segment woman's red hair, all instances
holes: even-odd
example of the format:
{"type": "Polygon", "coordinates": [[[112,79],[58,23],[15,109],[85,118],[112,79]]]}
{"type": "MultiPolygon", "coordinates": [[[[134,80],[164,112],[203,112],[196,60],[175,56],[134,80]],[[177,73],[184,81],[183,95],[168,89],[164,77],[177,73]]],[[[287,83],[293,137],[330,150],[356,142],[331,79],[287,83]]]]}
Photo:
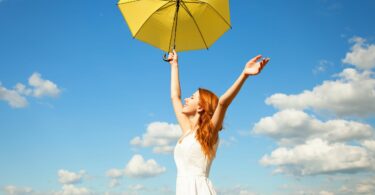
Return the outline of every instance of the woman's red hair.
{"type": "Polygon", "coordinates": [[[198,125],[199,127],[197,131],[196,137],[200,144],[205,155],[209,159],[215,158],[216,152],[214,145],[218,143],[219,132],[222,128],[221,123],[219,129],[214,129],[212,122],[211,124],[211,119],[216,108],[218,104],[218,97],[212,92],[206,89],[198,88],[200,100],[199,99],[199,104],[202,108],[202,111],[200,113],[200,117],[198,121],[198,125]]]}

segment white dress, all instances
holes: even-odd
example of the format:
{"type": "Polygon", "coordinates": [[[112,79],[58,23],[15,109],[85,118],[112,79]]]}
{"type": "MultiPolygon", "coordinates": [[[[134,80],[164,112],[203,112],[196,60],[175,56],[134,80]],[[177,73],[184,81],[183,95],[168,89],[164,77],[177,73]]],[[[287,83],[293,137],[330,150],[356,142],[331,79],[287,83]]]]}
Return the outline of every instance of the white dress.
{"type": "MultiPolygon", "coordinates": [[[[201,149],[201,145],[195,137],[197,131],[189,131],[178,141],[174,149],[174,159],[176,164],[177,170],[176,191],[176,195],[217,195],[213,185],[209,179],[209,174],[212,162],[212,160],[208,160],[201,149]]],[[[219,139],[215,147],[216,151],[219,141],[219,139]]]]}

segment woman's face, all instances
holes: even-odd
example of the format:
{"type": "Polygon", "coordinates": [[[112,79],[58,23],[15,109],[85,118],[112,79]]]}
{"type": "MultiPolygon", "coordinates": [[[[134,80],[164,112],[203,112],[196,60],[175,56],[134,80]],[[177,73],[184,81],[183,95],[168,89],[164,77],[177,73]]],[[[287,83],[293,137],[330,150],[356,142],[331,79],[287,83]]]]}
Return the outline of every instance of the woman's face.
{"type": "Polygon", "coordinates": [[[199,107],[199,91],[196,91],[193,95],[189,97],[184,99],[185,103],[183,106],[182,113],[190,115],[196,113],[199,107]]]}

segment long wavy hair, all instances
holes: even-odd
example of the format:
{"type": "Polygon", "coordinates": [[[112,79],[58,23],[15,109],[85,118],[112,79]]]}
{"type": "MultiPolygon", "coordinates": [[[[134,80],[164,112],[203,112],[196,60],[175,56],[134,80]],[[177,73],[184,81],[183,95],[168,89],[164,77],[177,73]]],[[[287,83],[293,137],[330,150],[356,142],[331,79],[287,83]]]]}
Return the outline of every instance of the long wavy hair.
{"type": "Polygon", "coordinates": [[[212,123],[211,124],[211,119],[219,101],[217,96],[212,92],[206,89],[198,88],[200,100],[199,98],[199,104],[202,108],[198,122],[198,129],[196,135],[197,140],[200,144],[205,155],[208,159],[212,159],[216,156],[216,151],[214,147],[217,142],[218,142],[219,132],[222,128],[222,124],[220,124],[220,128],[217,130],[215,130],[212,123]]]}

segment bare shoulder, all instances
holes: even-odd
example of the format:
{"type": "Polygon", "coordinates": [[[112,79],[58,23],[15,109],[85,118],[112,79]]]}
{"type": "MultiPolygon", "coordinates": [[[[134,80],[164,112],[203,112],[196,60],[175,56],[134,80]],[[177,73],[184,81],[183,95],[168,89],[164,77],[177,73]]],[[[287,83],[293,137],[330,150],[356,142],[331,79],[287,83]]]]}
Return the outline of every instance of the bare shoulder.
{"type": "Polygon", "coordinates": [[[179,123],[182,133],[182,134],[186,134],[188,132],[193,128],[190,127],[192,127],[188,118],[185,114],[181,113],[179,114],[184,116],[180,116],[177,118],[180,118],[179,123]]]}

